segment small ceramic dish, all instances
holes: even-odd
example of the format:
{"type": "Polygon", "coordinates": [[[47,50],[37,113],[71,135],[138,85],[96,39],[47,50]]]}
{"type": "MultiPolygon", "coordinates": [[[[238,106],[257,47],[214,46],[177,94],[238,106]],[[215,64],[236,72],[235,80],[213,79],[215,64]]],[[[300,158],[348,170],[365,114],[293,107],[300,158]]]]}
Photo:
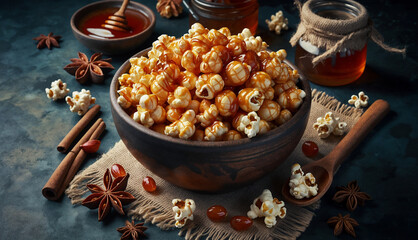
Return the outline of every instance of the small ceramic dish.
{"type": "MultiPolygon", "coordinates": [[[[126,13],[130,12],[133,15],[139,16],[143,22],[143,30],[140,32],[130,36],[118,38],[99,38],[83,32],[83,24],[90,18],[96,14],[97,15],[107,11],[116,10],[121,6],[122,2],[113,0],[111,1],[102,1],[89,4],[81,8],[74,13],[71,19],[71,26],[74,36],[84,45],[90,49],[99,52],[109,55],[117,55],[136,52],[143,42],[148,39],[151,35],[155,26],[155,16],[152,10],[142,4],[131,1],[126,9],[126,13]]],[[[110,11],[110,15],[114,14],[110,11]]],[[[128,24],[130,23],[128,19],[128,24]]]]}
{"type": "MultiPolygon", "coordinates": [[[[185,189],[208,192],[224,192],[253,182],[276,169],[292,152],[300,140],[305,130],[309,116],[311,104],[311,89],[307,79],[301,72],[298,86],[307,93],[301,106],[289,121],[264,134],[250,139],[248,138],[232,141],[203,142],[179,139],[164,135],[147,128],[132,119],[117,102],[119,84],[118,77],[130,70],[130,63],[128,59],[119,69],[114,76],[110,86],[110,93],[111,109],[115,126],[123,142],[134,157],[145,167],[160,177],[172,183],[185,189]]],[[[150,48],[133,55],[133,57],[146,56],[150,48]]],[[[291,68],[296,69],[295,65],[285,61],[291,68]]]]}

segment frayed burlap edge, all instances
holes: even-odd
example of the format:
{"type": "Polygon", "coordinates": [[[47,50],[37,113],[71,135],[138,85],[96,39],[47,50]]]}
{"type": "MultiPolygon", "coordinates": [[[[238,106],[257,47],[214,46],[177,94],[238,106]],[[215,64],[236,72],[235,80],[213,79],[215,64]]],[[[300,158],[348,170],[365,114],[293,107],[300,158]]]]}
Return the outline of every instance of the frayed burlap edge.
{"type": "Polygon", "coordinates": [[[313,89],[312,92],[312,101],[320,104],[332,111],[338,113],[357,119],[360,117],[363,112],[363,110],[344,104],[333,97],[328,95],[324,92],[313,89]]]}
{"type": "MultiPolygon", "coordinates": [[[[218,230],[209,226],[199,226],[192,222],[179,230],[178,235],[183,237],[188,240],[197,240],[202,238],[209,239],[218,239],[222,240],[231,239],[237,240],[276,239],[296,239],[306,230],[315,214],[315,210],[319,209],[320,205],[320,201],[304,208],[295,206],[290,204],[286,205],[287,210],[286,221],[278,220],[276,226],[267,234],[257,230],[253,231],[241,232],[231,231],[227,232],[218,230]]],[[[143,195],[136,194],[137,201],[130,204],[127,208],[127,215],[135,219],[151,223],[164,230],[174,229],[175,223],[172,211],[171,206],[164,206],[155,202],[143,195]]],[[[65,192],[70,199],[72,204],[81,204],[84,198],[83,195],[89,192],[85,184],[96,184],[101,185],[103,180],[99,170],[94,164],[80,173],[74,178],[65,192]]],[[[360,117],[363,111],[342,103],[323,92],[313,89],[312,92],[312,101],[320,104],[327,108],[331,111],[355,118],[360,117]]],[[[101,157],[106,159],[106,153],[101,157]]],[[[121,142],[114,144],[121,144],[121,142]]]]}

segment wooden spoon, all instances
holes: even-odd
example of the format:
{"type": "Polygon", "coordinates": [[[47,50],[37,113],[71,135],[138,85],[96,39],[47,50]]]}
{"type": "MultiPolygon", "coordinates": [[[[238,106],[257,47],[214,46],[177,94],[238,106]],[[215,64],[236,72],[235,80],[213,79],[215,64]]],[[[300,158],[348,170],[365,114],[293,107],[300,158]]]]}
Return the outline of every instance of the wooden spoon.
{"type": "Polygon", "coordinates": [[[302,170],[306,173],[311,172],[316,179],[318,186],[318,194],[311,198],[296,199],[290,194],[289,181],[284,184],[282,188],[282,196],[286,202],[299,206],[307,206],[319,200],[328,190],[332,182],[334,173],[340,165],[350,154],[366,136],[389,111],[390,109],[389,104],[385,101],[380,99],[374,102],[360,118],[358,121],[348,133],[328,155],[317,161],[308,164],[302,167],[302,170]]]}
{"type": "Polygon", "coordinates": [[[110,16],[108,18],[102,26],[102,27],[113,30],[122,31],[130,31],[130,26],[129,28],[128,23],[125,16],[125,11],[130,0],[124,0],[120,9],[110,16]]]}

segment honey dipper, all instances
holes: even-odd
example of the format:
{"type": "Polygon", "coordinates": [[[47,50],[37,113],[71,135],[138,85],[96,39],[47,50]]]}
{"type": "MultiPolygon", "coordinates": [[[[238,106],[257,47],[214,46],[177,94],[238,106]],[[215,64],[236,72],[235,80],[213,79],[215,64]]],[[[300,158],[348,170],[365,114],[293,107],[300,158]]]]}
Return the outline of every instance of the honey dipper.
{"type": "Polygon", "coordinates": [[[130,31],[130,26],[129,28],[128,23],[125,16],[125,11],[129,2],[129,0],[124,0],[120,9],[110,16],[108,18],[102,26],[102,27],[113,30],[122,31],[130,31]]]}

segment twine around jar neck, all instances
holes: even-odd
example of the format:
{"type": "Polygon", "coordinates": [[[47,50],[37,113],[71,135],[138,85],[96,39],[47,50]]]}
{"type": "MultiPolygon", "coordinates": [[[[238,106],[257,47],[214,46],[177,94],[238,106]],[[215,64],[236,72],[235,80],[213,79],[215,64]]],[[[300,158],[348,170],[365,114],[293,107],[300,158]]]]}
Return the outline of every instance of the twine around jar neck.
{"type": "Polygon", "coordinates": [[[406,48],[400,49],[388,46],[384,42],[383,36],[374,28],[373,23],[370,19],[365,8],[361,5],[351,0],[347,0],[359,6],[359,12],[356,17],[348,20],[343,20],[329,19],[318,15],[312,11],[311,6],[316,0],[309,0],[304,5],[298,0],[294,2],[299,9],[301,21],[296,32],[290,40],[291,45],[294,47],[298,42],[300,38],[308,41],[319,48],[325,49],[325,51],[319,55],[313,58],[312,62],[314,66],[326,59],[332,56],[346,48],[354,50],[361,50],[367,42],[369,38],[385,50],[390,52],[401,53],[405,56],[406,52],[406,48]]]}

